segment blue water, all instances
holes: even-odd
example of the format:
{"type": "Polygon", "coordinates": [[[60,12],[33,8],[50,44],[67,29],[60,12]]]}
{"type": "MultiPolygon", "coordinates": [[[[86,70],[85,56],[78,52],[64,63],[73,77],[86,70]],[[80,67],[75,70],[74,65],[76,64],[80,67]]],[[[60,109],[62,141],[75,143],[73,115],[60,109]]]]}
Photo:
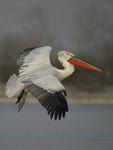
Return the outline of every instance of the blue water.
{"type": "Polygon", "coordinates": [[[76,105],[69,105],[69,111],[66,115],[66,118],[62,118],[62,120],[58,121],[51,120],[47,114],[45,109],[39,105],[25,104],[20,112],[21,113],[17,113],[17,106],[14,104],[0,104],[0,150],[18,150],[22,149],[27,150],[33,150],[37,149],[42,150],[55,150],[59,149],[64,150],[75,150],[73,149],[80,150],[113,150],[113,106],[96,106],[76,105]]]}

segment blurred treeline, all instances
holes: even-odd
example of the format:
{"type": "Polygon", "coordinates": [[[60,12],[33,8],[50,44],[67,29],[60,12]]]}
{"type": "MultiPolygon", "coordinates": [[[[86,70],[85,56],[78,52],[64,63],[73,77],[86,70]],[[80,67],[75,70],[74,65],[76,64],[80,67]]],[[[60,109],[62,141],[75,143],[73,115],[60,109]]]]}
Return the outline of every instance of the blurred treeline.
{"type": "MultiPolygon", "coordinates": [[[[100,90],[104,88],[102,87],[109,86],[113,86],[113,21],[112,14],[106,11],[95,5],[91,6],[83,7],[82,11],[78,11],[75,15],[75,20],[76,28],[74,32],[73,30],[73,35],[70,35],[69,40],[74,48],[67,51],[73,52],[76,56],[76,49],[79,50],[79,57],[89,63],[97,67],[102,70],[102,73],[93,71],[83,68],[76,66],[76,70],[73,75],[69,78],[67,78],[64,82],[71,85],[77,85],[78,88],[84,89],[95,90],[100,90]]],[[[44,15],[43,10],[38,8],[26,19],[26,23],[23,23],[22,27],[25,32],[23,36],[9,35],[4,38],[0,41],[0,82],[6,82],[10,75],[14,73],[18,74],[19,67],[16,63],[19,54],[25,49],[29,47],[44,45],[48,45],[52,46],[54,50],[51,58],[52,64],[61,69],[61,66],[57,59],[57,51],[64,50],[65,46],[55,37],[51,36],[48,32],[48,24],[47,19],[44,15]]]]}

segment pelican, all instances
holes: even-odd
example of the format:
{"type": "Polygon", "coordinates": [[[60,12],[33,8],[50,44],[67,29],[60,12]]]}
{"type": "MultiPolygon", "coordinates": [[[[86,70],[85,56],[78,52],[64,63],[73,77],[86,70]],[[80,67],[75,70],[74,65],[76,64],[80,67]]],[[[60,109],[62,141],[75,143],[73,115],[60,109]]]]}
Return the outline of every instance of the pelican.
{"type": "Polygon", "coordinates": [[[62,65],[63,65],[64,69],[58,69],[52,66],[50,60],[50,53],[52,49],[50,46],[44,46],[40,47],[36,47],[25,49],[19,56],[17,63],[20,67],[19,71],[19,75],[14,74],[9,78],[7,83],[6,86],[6,93],[5,91],[6,96],[10,98],[14,96],[18,96],[17,99],[16,104],[18,104],[18,112],[19,112],[23,105],[24,105],[27,93],[30,92],[40,103],[47,111],[47,112],[51,119],[54,118],[55,120],[59,119],[60,121],[61,117],[65,117],[66,112],[68,112],[68,106],[66,98],[66,92],[65,87],[59,82],[61,81],[72,74],[75,70],[74,65],[78,65],[86,68],[101,72],[101,70],[85,62],[77,57],[73,54],[69,52],[64,51],[60,51],[58,54],[58,59],[62,65]]]}

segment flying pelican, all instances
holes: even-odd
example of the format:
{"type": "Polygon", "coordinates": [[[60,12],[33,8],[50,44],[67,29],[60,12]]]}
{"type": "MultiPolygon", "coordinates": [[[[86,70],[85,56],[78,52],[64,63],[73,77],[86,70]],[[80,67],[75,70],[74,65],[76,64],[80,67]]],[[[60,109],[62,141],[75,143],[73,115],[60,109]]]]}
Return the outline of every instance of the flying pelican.
{"type": "Polygon", "coordinates": [[[75,70],[74,65],[78,65],[86,68],[101,72],[101,70],[85,62],[72,54],[72,53],[64,51],[60,51],[58,54],[58,58],[61,64],[63,65],[64,69],[58,69],[52,66],[49,59],[50,53],[52,49],[50,46],[45,46],[41,47],[36,47],[25,49],[19,56],[18,61],[17,59],[17,64],[20,65],[19,74],[18,76],[14,74],[10,77],[6,85],[6,91],[5,93],[7,97],[19,96],[18,97],[16,103],[17,105],[18,103],[18,112],[19,112],[25,102],[26,96],[29,91],[40,103],[47,111],[47,112],[51,119],[54,117],[55,121],[58,118],[60,121],[61,117],[65,117],[66,112],[68,112],[68,105],[66,99],[66,92],[65,87],[59,82],[61,81],[72,74],[75,70]]]}

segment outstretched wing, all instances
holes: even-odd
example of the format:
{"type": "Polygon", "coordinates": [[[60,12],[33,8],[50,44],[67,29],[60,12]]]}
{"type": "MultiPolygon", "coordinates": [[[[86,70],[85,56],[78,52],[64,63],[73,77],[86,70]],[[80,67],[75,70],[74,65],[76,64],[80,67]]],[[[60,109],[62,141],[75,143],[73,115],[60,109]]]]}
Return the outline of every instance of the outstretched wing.
{"type": "Polygon", "coordinates": [[[27,88],[32,95],[37,99],[44,108],[46,108],[47,111],[50,116],[51,120],[54,116],[55,121],[58,117],[59,121],[61,118],[62,117],[60,116],[65,117],[66,112],[68,111],[68,107],[66,99],[66,92],[64,87],[55,76],[51,75],[46,75],[48,76],[43,76],[39,78],[36,76],[27,81],[26,81],[25,85],[26,83],[27,88]]]}
{"type": "Polygon", "coordinates": [[[26,49],[20,54],[18,59],[17,60],[17,64],[21,66],[23,64],[25,56],[29,54],[28,53],[37,48],[40,48],[38,47],[31,47],[33,48],[28,48],[26,49]]]}
{"type": "Polygon", "coordinates": [[[17,64],[21,65],[20,69],[19,71],[21,77],[21,75],[30,74],[32,72],[38,70],[36,71],[41,70],[47,68],[49,66],[51,66],[50,59],[49,60],[50,53],[52,48],[49,46],[42,46],[44,47],[39,47],[29,48],[25,50],[24,51],[24,52],[20,54],[18,60],[17,59],[17,64]]]}

